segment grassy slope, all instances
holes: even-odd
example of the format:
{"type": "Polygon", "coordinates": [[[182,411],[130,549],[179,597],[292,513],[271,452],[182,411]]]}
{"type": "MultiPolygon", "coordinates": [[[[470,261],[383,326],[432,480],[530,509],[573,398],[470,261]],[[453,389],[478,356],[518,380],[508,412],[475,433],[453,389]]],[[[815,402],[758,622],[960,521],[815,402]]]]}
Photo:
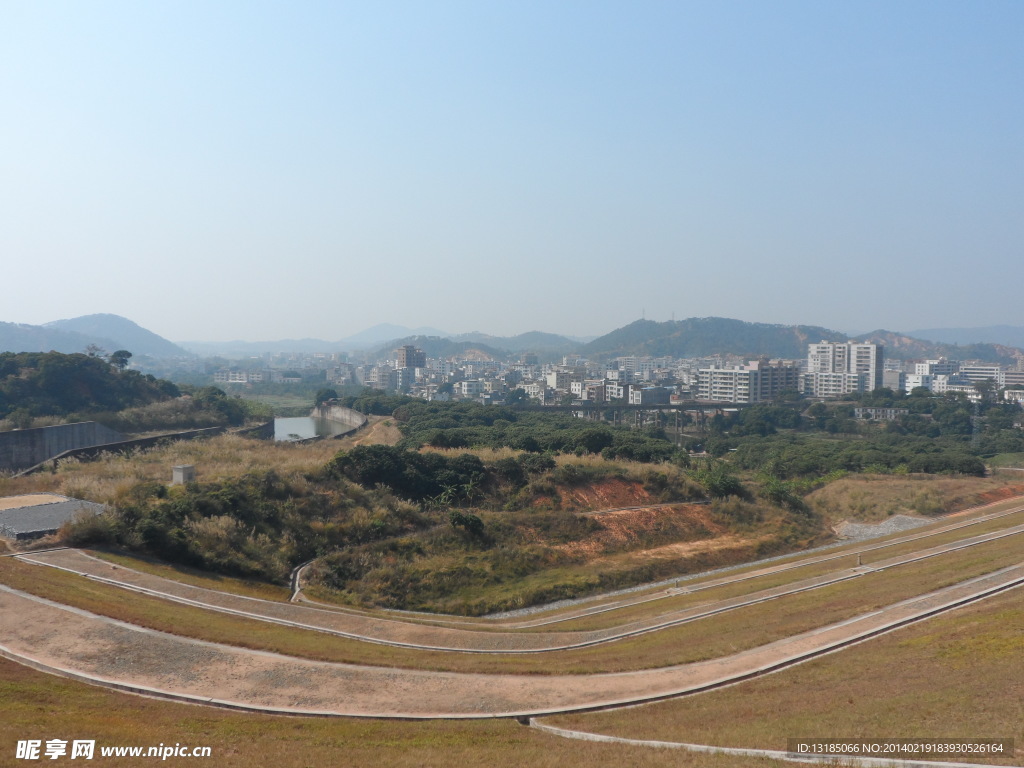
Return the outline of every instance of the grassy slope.
{"type": "Polygon", "coordinates": [[[244,714],[132,696],[53,677],[0,658],[0,694],[4,715],[0,720],[0,765],[15,765],[15,742],[24,739],[94,739],[97,743],[96,757],[87,765],[123,766],[154,762],[171,767],[205,764],[235,768],[262,766],[297,768],[343,765],[347,768],[483,766],[532,766],[558,768],[569,766],[680,766],[691,768],[741,768],[745,766],[777,766],[777,762],[669,753],[633,747],[582,743],[559,739],[521,726],[513,721],[433,722],[299,718],[244,714]],[[170,758],[165,761],[100,758],[98,750],[101,746],[154,746],[162,743],[212,747],[211,759],[170,758]]]}
{"type": "Polygon", "coordinates": [[[0,582],[93,612],[159,630],[200,639],[321,660],[402,667],[498,673],[581,674],[661,667],[723,656],[835,622],[1020,561],[1020,537],[1013,537],[817,589],[738,609],[717,616],[644,635],[582,649],[523,655],[452,654],[438,651],[418,651],[361,642],[208,611],[135,594],[60,571],[0,558],[0,582]]]}
{"type": "MultiPolygon", "coordinates": [[[[784,750],[787,737],[938,738],[942,737],[1015,738],[1017,758],[998,762],[1020,764],[1024,755],[1024,671],[1019,663],[1024,656],[1024,590],[1017,589],[782,672],[706,694],[631,709],[545,719],[554,725],[626,737],[784,750]]],[[[965,762],[982,762],[973,756],[965,762]]]]}

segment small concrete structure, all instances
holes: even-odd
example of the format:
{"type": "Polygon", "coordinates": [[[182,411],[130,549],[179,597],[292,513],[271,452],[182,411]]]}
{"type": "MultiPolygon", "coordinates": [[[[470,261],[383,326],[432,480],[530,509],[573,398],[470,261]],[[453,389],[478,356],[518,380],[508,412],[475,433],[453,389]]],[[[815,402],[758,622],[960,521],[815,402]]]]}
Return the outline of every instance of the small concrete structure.
{"type": "Polygon", "coordinates": [[[172,485],[179,485],[196,482],[196,474],[194,465],[179,465],[172,468],[172,485]]]}
{"type": "Polygon", "coordinates": [[[53,494],[41,493],[0,498],[0,536],[20,541],[35,539],[54,533],[64,524],[83,511],[98,514],[104,510],[104,505],[53,494]]]}

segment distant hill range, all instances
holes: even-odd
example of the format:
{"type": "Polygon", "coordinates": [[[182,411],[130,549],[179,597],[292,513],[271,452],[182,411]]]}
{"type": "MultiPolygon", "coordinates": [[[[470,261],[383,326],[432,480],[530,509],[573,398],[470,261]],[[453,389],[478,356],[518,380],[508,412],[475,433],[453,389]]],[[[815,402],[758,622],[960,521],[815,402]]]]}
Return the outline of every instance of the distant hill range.
{"type": "Polygon", "coordinates": [[[83,352],[92,344],[109,353],[122,349],[130,351],[133,355],[160,358],[193,357],[191,353],[154,333],[125,318],[111,314],[95,314],[70,319],[54,321],[40,326],[0,322],[0,351],[19,352],[39,352],[54,351],[71,354],[83,352]]]}
{"type": "Polygon", "coordinates": [[[798,358],[807,356],[807,343],[824,340],[833,341],[844,341],[848,338],[842,333],[815,326],[789,326],[747,322],[724,318],[710,317],[660,322],[649,320],[639,320],[594,340],[583,346],[583,353],[593,356],[647,355],[654,356],[701,357],[719,354],[731,354],[753,358],[762,355],[785,358],[798,358]]]}
{"type": "Polygon", "coordinates": [[[583,345],[581,351],[588,356],[601,357],[636,355],[687,357],[702,357],[720,353],[752,358],[762,355],[780,358],[797,359],[807,356],[807,344],[819,341],[842,341],[855,340],[884,344],[886,356],[895,359],[933,358],[943,356],[953,359],[974,359],[1011,365],[1022,352],[1016,347],[991,344],[974,344],[962,346],[932,342],[889,331],[880,330],[854,337],[821,327],[800,325],[794,326],[753,323],[730,319],[711,317],[662,322],[639,320],[583,345]]]}
{"type": "Polygon", "coordinates": [[[391,357],[394,349],[400,346],[409,344],[421,349],[430,357],[446,357],[478,351],[481,357],[499,358],[525,352],[536,352],[541,360],[559,360],[563,355],[577,353],[581,346],[581,340],[565,336],[537,331],[532,331],[509,337],[493,336],[478,332],[448,336],[411,336],[394,340],[378,348],[374,356],[380,358],[391,357]]]}
{"type": "Polygon", "coordinates": [[[1009,347],[1024,348],[1024,326],[998,325],[974,328],[942,328],[917,330],[907,332],[909,336],[941,343],[960,345],[969,345],[982,343],[1001,345],[1009,347]]]}
{"type": "Polygon", "coordinates": [[[401,339],[413,336],[426,336],[449,337],[447,333],[431,327],[412,328],[392,324],[382,323],[354,335],[333,341],[311,338],[251,342],[238,340],[222,342],[182,341],[178,343],[187,349],[204,356],[244,357],[285,352],[311,353],[361,350],[374,348],[386,342],[398,344],[401,339]]]}
{"type": "Polygon", "coordinates": [[[393,324],[380,324],[358,334],[332,342],[316,339],[283,340],[266,342],[183,342],[177,345],[116,314],[96,314],[34,326],[0,322],[0,351],[23,352],[40,351],[83,352],[91,343],[109,352],[124,348],[139,357],[168,358],[192,357],[194,353],[205,356],[246,357],[271,352],[321,352],[367,350],[378,359],[392,357],[394,349],[408,343],[423,349],[431,357],[503,358],[527,352],[536,352],[542,361],[558,360],[562,355],[579,354],[596,359],[627,355],[703,357],[721,353],[750,358],[761,356],[794,359],[806,357],[808,343],[824,340],[833,341],[861,340],[884,344],[886,357],[901,359],[923,359],[943,356],[953,359],[973,359],[1009,365],[1024,353],[1024,328],[999,326],[988,329],[946,329],[961,343],[921,339],[920,334],[939,335],[945,331],[920,331],[911,336],[882,329],[854,337],[818,326],[768,324],[713,317],[661,322],[641,319],[599,337],[588,339],[534,331],[508,337],[494,336],[478,332],[454,335],[432,328],[411,329],[393,324]],[[999,338],[1013,341],[1012,331],[1022,333],[1021,344],[966,341],[984,331],[1002,334],[999,338]]]}

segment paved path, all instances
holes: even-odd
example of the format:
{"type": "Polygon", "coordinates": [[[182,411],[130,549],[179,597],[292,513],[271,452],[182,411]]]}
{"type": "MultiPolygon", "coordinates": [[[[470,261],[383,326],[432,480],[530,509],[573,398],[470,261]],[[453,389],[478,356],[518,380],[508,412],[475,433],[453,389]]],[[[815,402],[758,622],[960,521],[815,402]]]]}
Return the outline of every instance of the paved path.
{"type": "MultiPolygon", "coordinates": [[[[1000,530],[873,562],[862,567],[847,568],[734,597],[683,608],[612,627],[593,630],[564,632],[496,631],[488,627],[463,628],[432,625],[323,609],[301,604],[269,601],[201,588],[116,565],[90,556],[78,550],[66,549],[19,557],[23,561],[60,568],[116,586],[164,599],[229,614],[381,644],[419,649],[483,653],[533,653],[566,650],[610,642],[672,627],[740,608],[819,588],[1023,533],[1022,524],[1000,530]]],[[[747,574],[715,581],[718,585],[747,580],[747,574]]]]}
{"type": "MultiPolygon", "coordinates": [[[[407,611],[391,610],[386,612],[390,617],[460,626],[478,627],[492,625],[507,629],[518,629],[542,627],[665,599],[681,592],[693,592],[796,569],[886,548],[1021,513],[1024,506],[993,512],[964,520],[963,515],[976,514],[986,508],[1006,504],[1008,500],[1001,500],[984,506],[952,513],[936,520],[949,519],[955,521],[924,532],[918,532],[873,545],[851,543],[840,552],[832,551],[819,555],[808,555],[797,552],[787,556],[770,558],[771,564],[738,573],[727,573],[719,577],[690,583],[678,590],[671,587],[654,591],[638,589],[623,597],[616,598],[600,595],[579,599],[575,608],[559,611],[553,615],[544,616],[545,610],[540,606],[536,612],[539,617],[523,620],[509,620],[505,617],[481,617],[469,619],[407,611]]],[[[325,608],[360,613],[366,612],[308,600],[305,601],[325,608]]],[[[745,568],[741,565],[734,568],[745,568]]]]}
{"type": "MultiPolygon", "coordinates": [[[[564,738],[593,742],[614,743],[661,749],[675,749],[692,752],[772,759],[807,764],[834,766],[839,765],[860,768],[1000,768],[991,762],[986,764],[879,757],[866,757],[854,755],[831,755],[799,754],[776,750],[726,747],[677,742],[635,739],[561,728],[537,721],[532,717],[529,723],[532,728],[564,738]]],[[[1003,766],[1003,768],[1015,768],[1012,766],[1003,766]]]]}
{"type": "Polygon", "coordinates": [[[536,715],[626,704],[706,690],[787,666],[998,592],[1024,585],[1023,563],[838,623],[730,656],[686,665],[626,673],[572,676],[490,675],[404,670],[318,662],[198,641],[147,630],[0,586],[0,654],[44,670],[126,690],[215,705],[298,714],[421,718],[440,717],[463,718],[536,715]]]}

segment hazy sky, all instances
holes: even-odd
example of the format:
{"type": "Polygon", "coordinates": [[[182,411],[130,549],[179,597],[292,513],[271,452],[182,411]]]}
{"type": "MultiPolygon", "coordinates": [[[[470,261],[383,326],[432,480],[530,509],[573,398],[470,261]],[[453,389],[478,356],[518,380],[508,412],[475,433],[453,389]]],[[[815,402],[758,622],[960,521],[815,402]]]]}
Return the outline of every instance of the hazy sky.
{"type": "Polygon", "coordinates": [[[98,312],[119,313],[172,340],[343,337],[380,322],[507,335],[534,329],[578,335],[603,333],[634,320],[713,315],[765,322],[818,324],[847,331],[1024,322],[1024,3],[988,0],[879,2],[503,0],[375,2],[145,2],[0,0],[0,321],[34,323],[98,312]]]}

